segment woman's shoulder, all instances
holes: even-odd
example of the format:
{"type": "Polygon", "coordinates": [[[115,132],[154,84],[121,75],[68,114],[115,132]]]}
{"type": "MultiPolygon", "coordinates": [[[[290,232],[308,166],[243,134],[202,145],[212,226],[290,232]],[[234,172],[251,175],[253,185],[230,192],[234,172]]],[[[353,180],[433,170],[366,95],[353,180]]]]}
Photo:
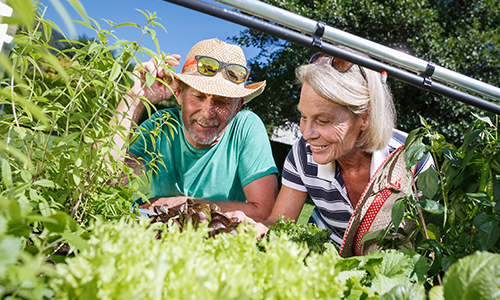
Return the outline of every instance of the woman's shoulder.
{"type": "Polygon", "coordinates": [[[404,145],[406,139],[408,135],[409,134],[405,132],[397,129],[393,129],[393,132],[392,137],[389,142],[389,146],[390,152],[391,152],[403,145],[404,145]]]}

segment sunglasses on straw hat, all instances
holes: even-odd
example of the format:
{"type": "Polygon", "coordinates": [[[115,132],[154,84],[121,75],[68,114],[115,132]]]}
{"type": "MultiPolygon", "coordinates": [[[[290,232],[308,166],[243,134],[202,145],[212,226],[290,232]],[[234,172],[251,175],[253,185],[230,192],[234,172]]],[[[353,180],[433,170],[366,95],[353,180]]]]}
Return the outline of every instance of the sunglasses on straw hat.
{"type": "Polygon", "coordinates": [[[229,63],[220,61],[212,57],[206,56],[197,55],[187,60],[183,67],[182,72],[184,72],[184,68],[189,65],[196,63],[198,72],[203,75],[208,76],[214,76],[224,67],[226,71],[227,78],[231,81],[239,84],[244,82],[248,79],[249,75],[249,69],[242,65],[234,63],[229,63]]]}
{"type": "MultiPolygon", "coordinates": [[[[335,69],[342,73],[345,73],[349,71],[354,64],[354,63],[349,62],[336,57],[332,56],[319,52],[312,55],[309,61],[309,64],[313,64],[317,62],[320,58],[324,57],[329,59],[330,61],[330,65],[335,69]]],[[[365,71],[362,67],[358,65],[360,69],[362,75],[366,82],[368,82],[365,71]]]]}

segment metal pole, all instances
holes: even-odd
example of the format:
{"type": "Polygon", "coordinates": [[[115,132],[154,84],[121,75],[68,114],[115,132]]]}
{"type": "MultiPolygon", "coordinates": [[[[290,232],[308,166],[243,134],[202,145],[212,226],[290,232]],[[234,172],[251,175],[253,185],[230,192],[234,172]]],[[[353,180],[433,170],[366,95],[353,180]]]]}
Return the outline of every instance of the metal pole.
{"type": "MultiPolygon", "coordinates": [[[[428,66],[429,62],[420,59],[407,54],[359,37],[327,25],[325,26],[324,39],[358,50],[383,61],[397,65],[401,67],[421,73],[425,72],[428,66]]],[[[314,34],[318,22],[280,8],[255,0],[214,0],[230,6],[253,15],[261,17],[298,30],[310,34],[314,34]]],[[[436,80],[454,85],[495,99],[500,101],[500,88],[485,83],[434,64],[434,72],[432,76],[436,80]]]]}
{"type": "Polygon", "coordinates": [[[500,106],[495,104],[435,82],[430,85],[424,84],[424,79],[420,76],[395,67],[390,66],[371,58],[363,57],[335,46],[327,43],[323,43],[319,46],[313,43],[313,38],[292,30],[279,26],[224,8],[196,0],[163,0],[195,10],[254,29],[273,36],[284,39],[304,47],[320,51],[380,72],[386,70],[389,76],[409,84],[458,100],[462,102],[500,115],[500,106]]]}

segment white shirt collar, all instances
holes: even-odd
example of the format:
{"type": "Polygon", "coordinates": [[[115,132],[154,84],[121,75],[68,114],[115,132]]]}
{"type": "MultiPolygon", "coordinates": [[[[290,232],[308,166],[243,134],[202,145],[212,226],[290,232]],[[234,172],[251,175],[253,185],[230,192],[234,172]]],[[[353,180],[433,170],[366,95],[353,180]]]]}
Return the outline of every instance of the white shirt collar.
{"type": "MultiPolygon", "coordinates": [[[[389,147],[387,146],[380,150],[373,152],[371,160],[370,173],[370,179],[378,169],[389,155],[389,147]]],[[[336,168],[335,161],[325,164],[317,164],[318,168],[318,178],[331,182],[335,175],[335,170],[336,168]]]]}

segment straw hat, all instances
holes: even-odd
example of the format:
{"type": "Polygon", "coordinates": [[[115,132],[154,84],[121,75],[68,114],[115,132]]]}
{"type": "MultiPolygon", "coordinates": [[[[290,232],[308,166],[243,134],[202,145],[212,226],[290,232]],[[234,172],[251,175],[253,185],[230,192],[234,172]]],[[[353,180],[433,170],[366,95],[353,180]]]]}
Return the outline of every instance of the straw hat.
{"type": "MultiPolygon", "coordinates": [[[[349,257],[355,255],[364,255],[374,251],[379,250],[377,244],[379,240],[371,240],[366,242],[360,246],[360,241],[364,233],[386,228],[391,220],[392,207],[396,200],[405,197],[413,181],[413,174],[415,166],[409,171],[406,170],[404,145],[394,151],[390,155],[379,168],[372,177],[366,189],[358,202],[354,213],[350,219],[347,229],[344,235],[340,251],[341,257],[349,257]],[[400,193],[394,193],[390,189],[402,190],[400,193]]],[[[399,225],[407,232],[411,231],[414,224],[405,218],[405,225],[399,225]]]]}
{"type": "MultiPolygon", "coordinates": [[[[228,80],[225,70],[221,70],[214,76],[206,76],[199,73],[195,64],[185,66],[182,73],[175,75],[179,80],[199,91],[206,94],[215,95],[232,98],[245,98],[244,103],[248,102],[262,93],[264,90],[266,83],[265,81],[246,85],[244,83],[238,84],[228,80]]],[[[221,62],[234,63],[246,66],[246,60],[243,51],[240,46],[228,44],[215,38],[201,41],[194,45],[186,56],[186,61],[198,55],[213,57],[221,62]]]]}

